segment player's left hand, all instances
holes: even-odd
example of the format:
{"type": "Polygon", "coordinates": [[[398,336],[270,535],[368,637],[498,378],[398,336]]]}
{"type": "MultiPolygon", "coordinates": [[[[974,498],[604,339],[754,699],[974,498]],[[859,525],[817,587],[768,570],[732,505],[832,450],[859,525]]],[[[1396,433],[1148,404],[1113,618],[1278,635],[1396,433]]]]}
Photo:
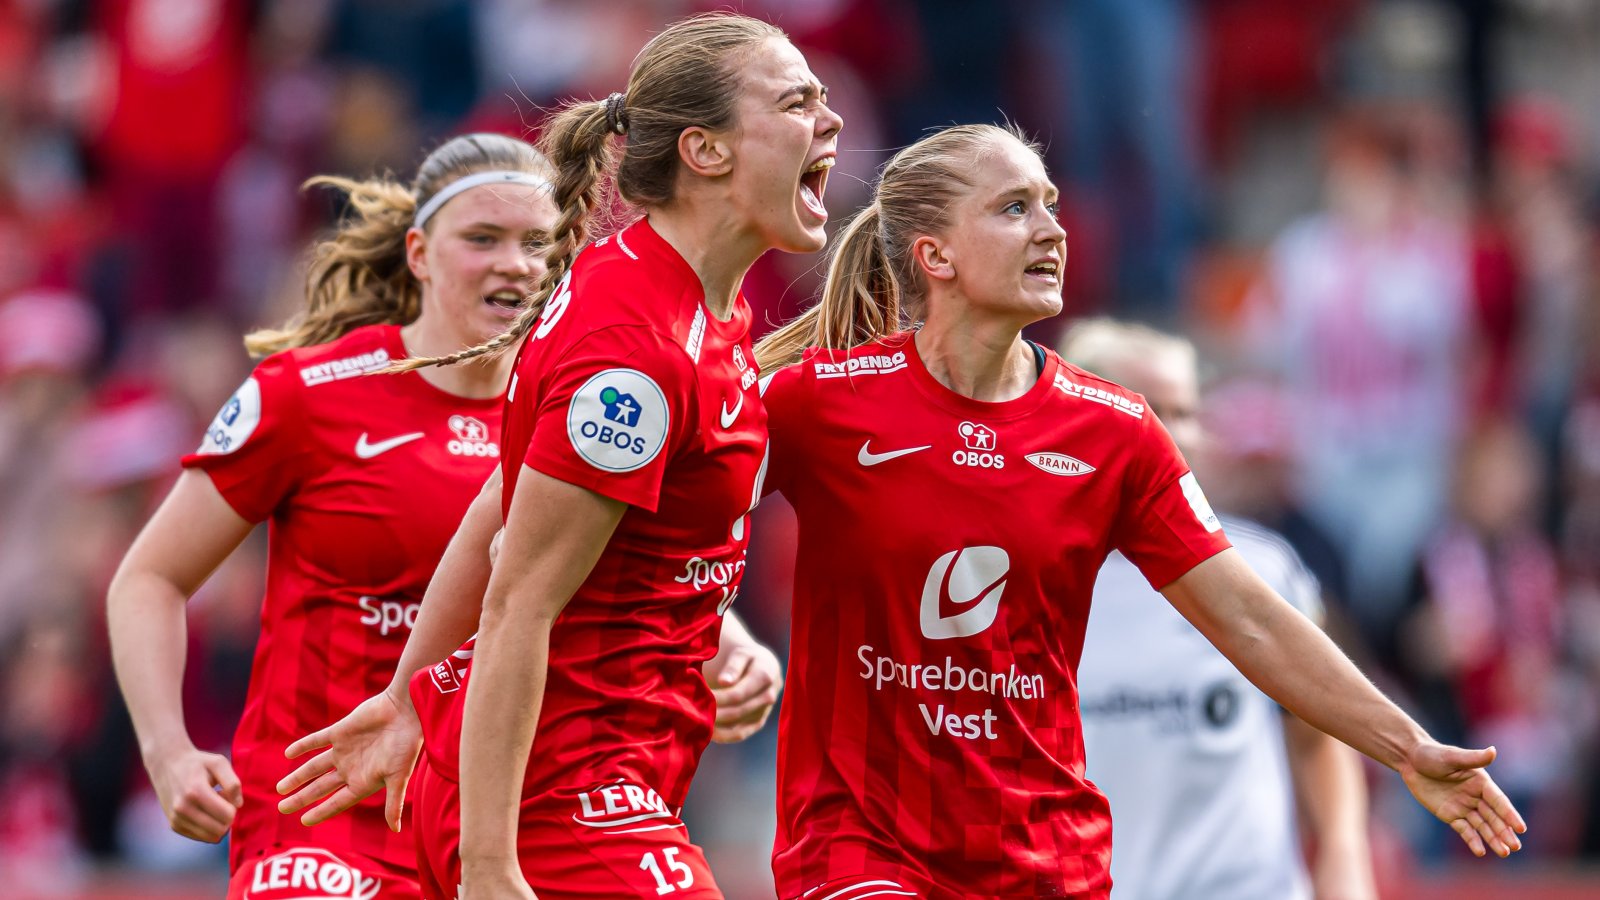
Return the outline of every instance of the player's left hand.
{"type": "Polygon", "coordinates": [[[1400,772],[1407,786],[1419,802],[1438,818],[1451,826],[1477,857],[1485,856],[1486,847],[1502,858],[1522,848],[1518,834],[1527,832],[1524,820],[1485,769],[1496,757],[1494,747],[1478,750],[1453,747],[1430,741],[1419,745],[1410,752],[1400,772]]]}
{"type": "Polygon", "coordinates": [[[712,739],[719,743],[735,743],[745,740],[763,727],[782,689],[782,673],[779,661],[770,649],[752,639],[721,648],[715,657],[704,664],[703,672],[716,700],[717,712],[712,739]]]}

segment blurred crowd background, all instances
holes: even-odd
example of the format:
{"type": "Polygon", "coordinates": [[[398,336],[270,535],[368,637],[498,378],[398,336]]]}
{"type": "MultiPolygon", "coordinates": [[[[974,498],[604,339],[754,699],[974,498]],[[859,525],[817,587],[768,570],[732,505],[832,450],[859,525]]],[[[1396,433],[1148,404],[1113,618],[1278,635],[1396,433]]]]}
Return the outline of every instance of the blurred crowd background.
{"type": "MultiPolygon", "coordinates": [[[[433,143],[467,129],[530,135],[551,103],[621,89],[632,54],[666,20],[726,5],[776,21],[802,48],[848,123],[826,201],[838,220],[857,208],[886,153],[938,124],[1014,120],[1046,143],[1069,234],[1068,313],[1137,317],[1193,336],[1207,361],[1209,446],[1194,462],[1216,506],[1282,529],[1321,578],[1341,646],[1442,740],[1500,748],[1494,772],[1533,825],[1523,853],[1508,863],[1472,866],[1447,827],[1424,820],[1391,773],[1372,771],[1374,847],[1389,897],[1416,897],[1460,874],[1455,896],[1595,896],[1600,826],[1600,0],[744,0],[0,0],[0,798],[0,892],[7,896],[217,893],[225,855],[171,835],[146,781],[108,663],[102,596],[112,570],[215,410],[250,369],[239,335],[285,318],[299,304],[302,250],[339,212],[338,197],[300,192],[312,173],[410,173],[433,143]]],[[[263,583],[264,537],[257,534],[192,601],[186,707],[199,746],[226,749],[243,700],[263,583]]],[[[689,813],[730,898],[768,897],[774,727],[746,744],[709,753],[689,813]]],[[[792,522],[780,502],[762,507],[740,609],[764,639],[785,645],[792,522]]],[[[819,258],[767,258],[745,291],[765,323],[793,315],[818,284],[819,258]]]]}

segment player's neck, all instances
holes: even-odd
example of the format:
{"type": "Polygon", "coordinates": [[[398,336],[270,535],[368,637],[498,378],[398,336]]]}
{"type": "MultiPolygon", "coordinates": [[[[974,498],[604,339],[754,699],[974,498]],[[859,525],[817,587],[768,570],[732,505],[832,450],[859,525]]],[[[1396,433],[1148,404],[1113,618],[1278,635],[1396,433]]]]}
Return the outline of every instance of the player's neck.
{"type": "Polygon", "coordinates": [[[731,317],[735,300],[748,270],[768,248],[752,235],[747,235],[723,221],[721,216],[708,214],[691,203],[681,201],[671,205],[650,210],[650,223],[656,232],[685,259],[698,276],[703,288],[705,303],[710,313],[723,322],[731,317]]]}
{"type": "MultiPolygon", "coordinates": [[[[483,399],[495,397],[504,392],[514,360],[514,353],[507,351],[491,361],[477,359],[451,366],[432,366],[416,370],[426,382],[444,392],[469,399],[483,399]]],[[[457,352],[461,348],[441,339],[423,326],[423,318],[401,329],[401,337],[409,356],[442,356],[457,352]]]]}
{"type": "Polygon", "coordinates": [[[1022,339],[1018,330],[1010,326],[982,327],[972,322],[947,322],[931,319],[915,334],[916,351],[926,369],[933,378],[957,394],[984,402],[1003,402],[1018,398],[1032,388],[1038,377],[1033,352],[1022,339]]]}

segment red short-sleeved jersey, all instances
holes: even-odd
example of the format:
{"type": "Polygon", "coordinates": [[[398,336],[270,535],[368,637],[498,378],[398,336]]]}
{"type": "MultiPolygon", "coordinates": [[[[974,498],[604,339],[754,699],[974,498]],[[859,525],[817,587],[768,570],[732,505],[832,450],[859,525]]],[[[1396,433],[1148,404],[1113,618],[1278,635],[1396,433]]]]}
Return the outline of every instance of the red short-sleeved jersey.
{"type": "Polygon", "coordinates": [[[408,836],[394,835],[384,825],[382,797],[371,798],[349,813],[310,830],[277,811],[276,783],[300,763],[284,759],[283,750],[292,741],[337,720],[388,683],[411,629],[423,592],[463,513],[498,461],[502,400],[466,399],[438,390],[417,374],[369,375],[406,354],[396,325],[359,328],[330,344],[281,352],[264,359],[213,420],[199,450],[183,459],[183,466],[204,470],[229,504],[245,519],[269,522],[269,563],[260,634],[247,699],[234,747],[234,762],[246,795],[233,826],[232,868],[283,845],[324,847],[415,870],[415,854],[408,836]]]}
{"type": "Polygon", "coordinates": [[[947,390],[924,369],[910,335],[899,335],[844,354],[817,352],[772,376],[765,389],[773,442],[767,487],[782,491],[798,513],[799,539],[788,685],[780,723],[778,835],[774,861],[780,895],[789,898],[828,882],[830,890],[914,890],[929,898],[1099,896],[1109,887],[1110,822],[1106,799],[1086,781],[1075,679],[1094,578],[1110,549],[1120,549],[1159,587],[1229,545],[1177,450],[1141,397],[1047,355],[1042,376],[1025,395],[1001,404],[976,401],[947,390]]]}
{"type": "MultiPolygon", "coordinates": [[[[712,729],[715,705],[699,666],[716,651],[721,619],[737,593],[747,542],[745,523],[766,449],[766,427],[749,338],[750,309],[741,296],[728,322],[709,316],[696,272],[644,219],[584,250],[524,345],[506,399],[504,486],[507,509],[522,466],[631,504],[602,555],[554,624],[545,693],[523,795],[565,795],[571,821],[596,827],[656,819],[673,821],[712,729]]],[[[470,645],[413,679],[412,688],[432,768],[445,779],[456,781],[470,645]]]]}

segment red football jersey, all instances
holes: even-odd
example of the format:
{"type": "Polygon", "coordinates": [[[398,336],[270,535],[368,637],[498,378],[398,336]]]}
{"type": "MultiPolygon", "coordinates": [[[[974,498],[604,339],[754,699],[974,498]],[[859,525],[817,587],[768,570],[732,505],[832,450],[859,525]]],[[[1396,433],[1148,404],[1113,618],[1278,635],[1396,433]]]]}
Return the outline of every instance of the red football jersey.
{"type": "Polygon", "coordinates": [[[385,827],[381,794],[314,830],[277,811],[276,783],[301,763],[284,759],[283,751],[292,740],[333,723],[388,684],[413,624],[424,590],[461,517],[498,461],[502,400],[463,398],[437,389],[416,373],[369,375],[406,355],[397,325],[362,327],[329,344],[280,352],[263,360],[211,423],[199,451],[183,459],[183,466],[205,470],[229,505],[250,522],[269,521],[269,562],[261,628],[243,717],[235,740],[233,761],[246,795],[232,830],[232,867],[288,843],[344,850],[415,871],[415,853],[409,835],[395,835],[385,827]]]}
{"type": "Polygon", "coordinates": [[[773,444],[767,487],[783,492],[797,512],[799,534],[789,671],[780,725],[778,834],[773,861],[780,894],[789,899],[824,883],[833,892],[915,890],[928,897],[1100,897],[1109,886],[1110,820],[1106,799],[1086,780],[1075,677],[1094,579],[1110,549],[1119,549],[1160,587],[1229,545],[1181,456],[1141,397],[1046,354],[1043,374],[1027,393],[1011,402],[980,402],[954,393],[928,374],[908,333],[843,353],[817,352],[772,376],[765,387],[773,444]]]}
{"type": "MultiPolygon", "coordinates": [[[[697,273],[643,220],[583,251],[521,350],[506,398],[504,501],[507,510],[523,466],[630,504],[593,570],[558,617],[552,633],[547,683],[523,796],[556,792],[580,825],[675,818],[714,722],[714,701],[699,667],[716,652],[722,616],[736,597],[747,545],[745,515],[753,504],[768,437],[749,337],[751,310],[741,296],[727,322],[708,314],[697,273]]],[[[456,781],[470,646],[413,679],[412,693],[423,724],[429,761],[441,777],[456,781]]]]}

